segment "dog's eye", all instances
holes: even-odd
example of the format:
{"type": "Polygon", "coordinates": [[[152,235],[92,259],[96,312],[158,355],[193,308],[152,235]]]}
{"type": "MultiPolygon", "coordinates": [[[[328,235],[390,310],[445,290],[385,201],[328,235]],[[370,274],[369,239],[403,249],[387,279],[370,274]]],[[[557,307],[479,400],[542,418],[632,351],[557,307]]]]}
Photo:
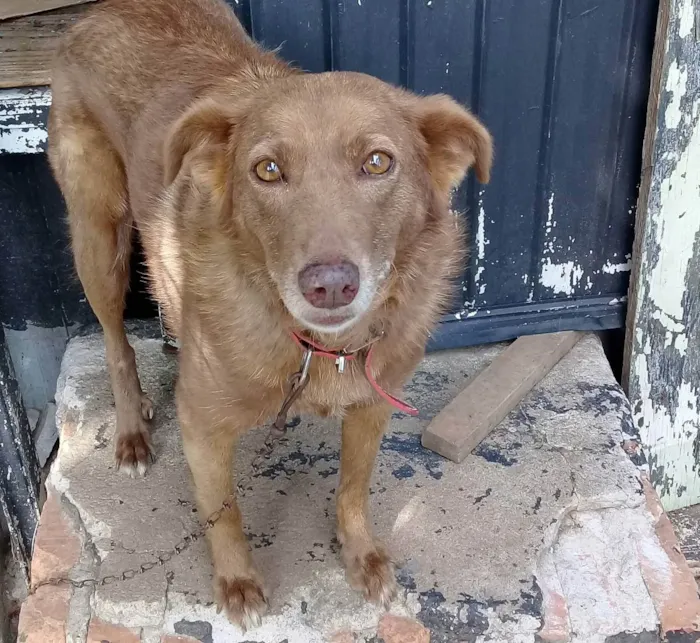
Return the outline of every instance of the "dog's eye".
{"type": "Polygon", "coordinates": [[[366,159],[362,167],[364,173],[371,175],[380,175],[384,174],[390,170],[393,164],[393,158],[386,153],[379,151],[374,151],[366,159]]]}
{"type": "Polygon", "coordinates": [[[280,181],[282,178],[281,170],[275,161],[271,159],[266,159],[259,162],[255,167],[256,174],[262,181],[269,182],[273,182],[280,181]]]}

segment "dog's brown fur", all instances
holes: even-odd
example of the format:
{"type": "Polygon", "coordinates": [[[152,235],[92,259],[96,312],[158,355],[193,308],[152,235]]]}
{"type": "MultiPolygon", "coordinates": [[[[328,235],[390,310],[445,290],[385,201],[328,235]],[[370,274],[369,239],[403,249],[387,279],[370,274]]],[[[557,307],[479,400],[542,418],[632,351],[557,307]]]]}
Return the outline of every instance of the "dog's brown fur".
{"type": "MultiPolygon", "coordinates": [[[[181,342],[177,403],[184,444],[202,517],[212,514],[233,491],[231,466],[235,440],[243,430],[262,424],[279,409],[288,376],[298,368],[301,353],[288,332],[316,330],[315,338],[333,347],[362,346],[374,333],[384,333],[373,349],[373,373],[385,389],[397,391],[421,359],[428,334],[449,294],[449,279],[461,265],[463,240],[457,220],[449,211],[449,193],[473,163],[480,181],[489,180],[492,141],[481,123],[445,96],[421,98],[361,74],[301,74],[253,43],[221,0],[107,0],[71,29],[60,46],[54,72],[49,151],[51,163],[66,200],[77,270],[88,298],[103,327],[117,414],[116,457],[120,467],[143,474],[152,453],[148,426],[153,406],[141,390],[133,355],[123,327],[123,311],[133,226],[141,234],[155,297],[163,308],[169,329],[181,342]],[[305,263],[341,257],[356,262],[374,289],[350,326],[330,335],[305,322],[294,279],[305,263]],[[283,184],[262,184],[251,174],[257,155],[275,158],[286,173],[283,184]],[[367,177],[360,172],[363,161],[374,148],[392,153],[396,166],[384,177],[367,177]]],[[[372,535],[368,517],[368,487],[375,457],[392,409],[373,392],[358,362],[340,375],[331,360],[313,360],[309,384],[297,406],[300,411],[342,417],[341,479],[337,496],[338,535],[349,580],[371,600],[389,602],[396,584],[390,559],[372,535]]],[[[256,624],[267,605],[263,585],[249,553],[237,506],[207,532],[214,562],[216,597],[233,621],[245,626],[256,624]]]]}

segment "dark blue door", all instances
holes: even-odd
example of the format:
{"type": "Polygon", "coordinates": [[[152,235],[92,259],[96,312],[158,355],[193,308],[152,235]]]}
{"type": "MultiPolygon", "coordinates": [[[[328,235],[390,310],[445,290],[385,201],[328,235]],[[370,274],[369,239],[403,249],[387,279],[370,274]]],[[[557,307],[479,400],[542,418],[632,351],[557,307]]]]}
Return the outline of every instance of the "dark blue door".
{"type": "Polygon", "coordinates": [[[652,49],[659,0],[363,0],[229,0],[254,37],[308,71],[335,69],[363,71],[423,93],[448,92],[481,116],[495,137],[496,159],[492,181],[486,188],[468,180],[455,199],[455,205],[469,220],[472,252],[461,286],[461,297],[433,341],[436,346],[453,346],[500,340],[528,333],[567,329],[617,328],[623,326],[652,49]]]}

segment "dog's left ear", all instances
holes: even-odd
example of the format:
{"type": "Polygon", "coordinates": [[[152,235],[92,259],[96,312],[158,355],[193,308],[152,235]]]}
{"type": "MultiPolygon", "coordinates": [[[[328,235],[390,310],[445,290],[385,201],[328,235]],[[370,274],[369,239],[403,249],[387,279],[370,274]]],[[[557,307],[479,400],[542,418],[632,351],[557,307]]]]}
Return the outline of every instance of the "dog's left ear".
{"type": "Polygon", "coordinates": [[[489,181],[493,155],[492,137],[482,123],[468,111],[447,95],[434,95],[418,99],[415,109],[417,113],[419,129],[428,147],[428,169],[432,179],[438,190],[447,193],[462,181],[469,167],[474,166],[477,179],[483,184],[489,181]]]}

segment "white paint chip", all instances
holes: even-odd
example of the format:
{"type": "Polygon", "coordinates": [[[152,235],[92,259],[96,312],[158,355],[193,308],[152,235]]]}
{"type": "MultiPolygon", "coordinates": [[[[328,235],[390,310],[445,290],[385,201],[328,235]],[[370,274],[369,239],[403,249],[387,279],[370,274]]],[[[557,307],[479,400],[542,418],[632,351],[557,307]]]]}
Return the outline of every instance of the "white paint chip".
{"type": "Polygon", "coordinates": [[[681,102],[686,93],[688,77],[687,69],[680,69],[678,62],[674,60],[669,69],[666,87],[666,91],[672,95],[665,113],[665,124],[668,129],[676,129],[680,125],[683,115],[681,108],[681,102]]]}
{"type": "Polygon", "coordinates": [[[631,260],[629,260],[624,263],[618,263],[614,264],[609,261],[602,267],[602,272],[606,274],[614,274],[624,272],[629,272],[631,269],[631,260]]]}
{"type": "Polygon", "coordinates": [[[479,191],[478,218],[476,238],[477,252],[477,265],[474,277],[475,284],[478,288],[479,294],[485,294],[486,285],[480,281],[484,272],[485,247],[491,243],[486,239],[485,226],[485,213],[483,205],[483,191],[479,191]]]}
{"type": "Polygon", "coordinates": [[[679,16],[679,34],[680,38],[685,38],[693,34],[695,26],[695,0],[682,0],[679,4],[678,12],[679,16]]]}
{"type": "Polygon", "coordinates": [[[584,273],[582,268],[573,261],[568,261],[561,263],[553,263],[550,258],[546,258],[543,262],[540,278],[540,283],[545,287],[549,288],[555,292],[569,296],[573,295],[584,273]]]}

